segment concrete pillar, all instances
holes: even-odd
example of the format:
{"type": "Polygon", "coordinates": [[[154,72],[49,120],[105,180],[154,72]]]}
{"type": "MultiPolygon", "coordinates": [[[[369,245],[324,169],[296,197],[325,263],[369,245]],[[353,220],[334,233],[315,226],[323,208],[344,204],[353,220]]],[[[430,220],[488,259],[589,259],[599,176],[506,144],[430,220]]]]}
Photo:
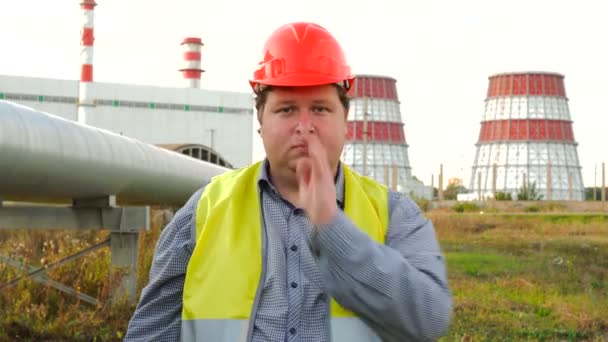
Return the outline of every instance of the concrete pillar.
{"type": "Polygon", "coordinates": [[[110,283],[112,287],[112,302],[117,303],[125,299],[132,304],[137,302],[137,292],[138,248],[139,232],[110,232],[111,261],[110,274],[110,283]]]}

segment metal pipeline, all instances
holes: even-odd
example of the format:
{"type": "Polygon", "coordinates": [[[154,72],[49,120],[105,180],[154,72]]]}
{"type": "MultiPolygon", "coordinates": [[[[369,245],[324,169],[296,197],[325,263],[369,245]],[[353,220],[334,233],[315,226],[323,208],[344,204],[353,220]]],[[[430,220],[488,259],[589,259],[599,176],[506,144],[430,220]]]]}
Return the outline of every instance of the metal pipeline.
{"type": "Polygon", "coordinates": [[[0,100],[0,200],[55,201],[66,201],[104,197],[114,195],[119,203],[154,205],[181,205],[198,189],[209,182],[211,178],[229,169],[196,159],[99,128],[85,125],[11,102],[0,100]]]}

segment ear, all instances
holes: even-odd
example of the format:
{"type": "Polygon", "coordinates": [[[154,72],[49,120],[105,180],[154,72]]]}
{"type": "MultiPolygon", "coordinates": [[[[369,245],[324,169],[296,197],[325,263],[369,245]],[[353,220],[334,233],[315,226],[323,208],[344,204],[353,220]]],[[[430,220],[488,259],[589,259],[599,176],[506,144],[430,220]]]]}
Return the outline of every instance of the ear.
{"type": "Polygon", "coordinates": [[[257,111],[257,118],[259,126],[258,130],[257,128],[258,135],[262,136],[261,135],[262,121],[262,110],[257,111]]]}

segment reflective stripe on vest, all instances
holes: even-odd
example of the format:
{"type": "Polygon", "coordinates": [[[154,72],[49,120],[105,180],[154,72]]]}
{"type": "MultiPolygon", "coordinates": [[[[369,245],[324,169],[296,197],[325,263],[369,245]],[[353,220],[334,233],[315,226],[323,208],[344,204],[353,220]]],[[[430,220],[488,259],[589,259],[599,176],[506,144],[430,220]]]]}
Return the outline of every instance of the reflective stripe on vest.
{"type": "MultiPolygon", "coordinates": [[[[182,341],[192,341],[245,342],[247,337],[249,320],[216,319],[218,320],[205,319],[207,320],[186,320],[182,321],[181,337],[182,341]]],[[[332,341],[339,342],[381,342],[381,340],[367,325],[360,320],[355,318],[331,318],[331,335],[332,341]]]]}
{"type": "MultiPolygon", "coordinates": [[[[196,244],[188,265],[183,293],[182,326],[182,339],[188,341],[200,340],[204,341],[233,342],[246,340],[263,269],[262,258],[263,233],[257,180],[263,163],[259,162],[249,167],[228,172],[214,178],[205,188],[196,209],[196,244]]],[[[368,178],[358,175],[342,164],[345,182],[345,214],[361,229],[377,242],[383,243],[388,226],[388,196],[386,187],[368,178]]],[[[349,335],[348,341],[375,341],[373,332],[351,312],[345,309],[332,299],[331,312],[332,341],[342,341],[349,335]]]]}

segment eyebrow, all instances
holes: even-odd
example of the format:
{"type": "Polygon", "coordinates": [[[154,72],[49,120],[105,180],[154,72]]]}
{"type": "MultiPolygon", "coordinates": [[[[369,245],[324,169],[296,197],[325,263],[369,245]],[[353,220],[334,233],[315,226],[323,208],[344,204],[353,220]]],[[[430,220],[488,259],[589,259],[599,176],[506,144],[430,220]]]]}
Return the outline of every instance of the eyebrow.
{"type": "Polygon", "coordinates": [[[326,99],[319,99],[317,100],[316,100],[311,101],[315,104],[331,104],[331,101],[326,99]]]}
{"type": "Polygon", "coordinates": [[[292,100],[281,100],[283,101],[279,101],[273,104],[274,106],[283,105],[292,105],[296,103],[296,101],[292,100]]]}
{"type": "MultiPolygon", "coordinates": [[[[272,104],[273,107],[277,106],[294,105],[297,103],[295,100],[282,100],[272,104]]],[[[323,105],[330,105],[331,103],[331,101],[327,99],[317,99],[312,101],[312,103],[316,105],[322,104],[323,105]]]]}

